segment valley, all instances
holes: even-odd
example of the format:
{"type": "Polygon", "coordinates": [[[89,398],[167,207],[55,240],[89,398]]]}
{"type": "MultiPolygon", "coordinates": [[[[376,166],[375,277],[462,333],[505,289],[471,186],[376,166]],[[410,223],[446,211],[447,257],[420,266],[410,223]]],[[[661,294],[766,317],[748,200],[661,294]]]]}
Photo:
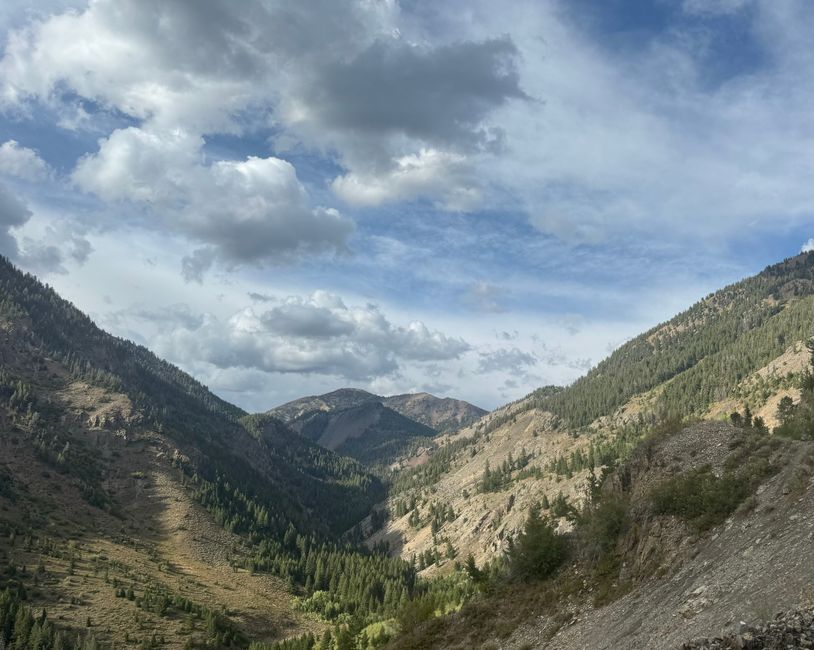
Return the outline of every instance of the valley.
{"type": "Polygon", "coordinates": [[[421,394],[384,397],[356,389],[342,389],[251,414],[218,398],[190,376],[128,341],[110,336],[39,281],[0,259],[0,583],[5,641],[31,637],[38,612],[37,634],[96,647],[250,647],[259,650],[374,648],[677,648],[691,638],[737,632],[739,623],[758,624],[782,610],[811,606],[814,464],[814,397],[808,343],[814,335],[814,254],[803,254],[711,295],[683,313],[626,343],[569,387],[545,387],[489,413],[465,402],[421,394]]]}

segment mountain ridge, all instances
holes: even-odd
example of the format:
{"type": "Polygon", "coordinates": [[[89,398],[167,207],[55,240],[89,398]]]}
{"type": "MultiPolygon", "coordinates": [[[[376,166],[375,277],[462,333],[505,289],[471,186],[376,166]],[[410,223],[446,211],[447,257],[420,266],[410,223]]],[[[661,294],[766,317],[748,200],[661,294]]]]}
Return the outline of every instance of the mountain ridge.
{"type": "Polygon", "coordinates": [[[420,448],[427,448],[436,435],[465,426],[485,415],[486,411],[466,402],[449,398],[439,398],[427,393],[406,394],[384,397],[360,389],[342,388],[325,394],[305,397],[285,403],[266,412],[270,416],[278,418],[303,435],[327,448],[352,457],[373,466],[387,466],[420,448]]]}

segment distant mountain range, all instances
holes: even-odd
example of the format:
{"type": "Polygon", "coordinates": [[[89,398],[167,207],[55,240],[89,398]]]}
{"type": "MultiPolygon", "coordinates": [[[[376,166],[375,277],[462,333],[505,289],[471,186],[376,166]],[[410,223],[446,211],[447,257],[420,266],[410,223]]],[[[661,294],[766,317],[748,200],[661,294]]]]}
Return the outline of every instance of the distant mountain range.
{"type": "Polygon", "coordinates": [[[488,412],[462,400],[436,397],[427,393],[408,394],[385,397],[357,389],[345,388],[322,395],[301,398],[272,409],[266,414],[284,422],[292,429],[322,446],[370,465],[388,464],[422,446],[428,445],[437,434],[458,429],[474,422],[488,412]]]}

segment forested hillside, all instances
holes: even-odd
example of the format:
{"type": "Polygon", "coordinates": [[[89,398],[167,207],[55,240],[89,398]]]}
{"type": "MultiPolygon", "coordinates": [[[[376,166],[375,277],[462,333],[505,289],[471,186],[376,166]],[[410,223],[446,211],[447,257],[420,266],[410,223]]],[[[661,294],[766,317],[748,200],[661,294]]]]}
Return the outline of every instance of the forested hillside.
{"type": "MultiPolygon", "coordinates": [[[[429,647],[475,621],[487,621],[477,607],[494,608],[494,593],[511,602],[516,591],[548,612],[542,595],[578,577],[597,606],[642,587],[656,566],[630,576],[623,567],[639,566],[629,549],[656,542],[631,535],[630,521],[682,522],[696,543],[751,501],[761,486],[777,476],[805,491],[810,457],[806,444],[771,443],[765,421],[752,412],[778,402],[777,434],[788,439],[810,439],[814,382],[796,359],[814,333],[814,255],[807,253],[725,289],[625,345],[571,387],[548,387],[456,430],[440,434],[417,419],[470,417],[471,408],[419,395],[384,398],[351,389],[297,401],[264,414],[250,415],[218,398],[191,377],[141,347],[109,335],[48,288],[0,258],[0,594],[4,642],[14,648],[137,643],[145,648],[236,647],[323,650],[380,647],[408,629],[418,632],[395,643],[429,647]],[[339,450],[375,465],[414,449],[418,440],[431,451],[383,482],[339,450]],[[713,472],[689,445],[671,456],[669,441],[698,438],[729,454],[713,472]],[[713,407],[738,426],[684,429],[680,422],[708,415],[713,407]],[[642,494],[618,487],[641,476],[653,476],[642,494]],[[473,606],[447,628],[445,617],[475,598],[473,606]],[[572,558],[578,576],[562,572],[572,558]],[[674,460],[651,464],[653,454],[674,460]],[[624,406],[636,417],[617,417],[624,406]],[[601,545],[585,542],[598,534],[601,545]]],[[[565,593],[567,598],[585,599],[583,588],[565,593]]]]}
{"type": "Polygon", "coordinates": [[[731,414],[764,432],[768,430],[767,421],[800,430],[791,415],[800,399],[799,385],[806,365],[804,342],[814,335],[814,254],[805,254],[769,268],[762,273],[712,294],[680,315],[625,344],[585,376],[566,388],[548,386],[495,412],[456,434],[440,437],[426,464],[403,471],[392,485],[388,502],[390,517],[383,529],[372,537],[371,543],[386,542],[405,559],[415,556],[419,566],[429,574],[449,572],[457,559],[471,555],[479,565],[507,552],[524,527],[527,513],[536,507],[562,531],[570,528],[569,518],[581,508],[604,471],[623,461],[649,434],[681,421],[709,417],[729,419],[731,414]]]}
{"type": "MultiPolygon", "coordinates": [[[[128,425],[154,429],[181,445],[192,445],[196,455],[204,454],[207,462],[193,468],[204,480],[217,482],[220,475],[240,477],[245,492],[273,505],[269,525],[283,533],[291,520],[304,529],[328,531],[339,534],[352,525],[382,494],[381,484],[355,463],[327,452],[269,419],[250,418],[240,409],[218,398],[193,378],[141,347],[103,332],[90,319],[30,275],[20,273],[0,257],[0,321],[5,339],[1,352],[4,366],[0,377],[0,395],[6,394],[13,408],[36,414],[37,428],[54,426],[44,415],[58,415],[53,406],[39,397],[36,383],[29,385],[30,368],[24,361],[33,359],[34,370],[48,358],[67,370],[68,379],[126,395],[132,404],[128,425]]],[[[47,382],[51,377],[36,375],[30,379],[47,382]]]]}
{"type": "Polygon", "coordinates": [[[814,334],[814,253],[806,253],[768,268],[758,275],[727,287],[707,297],[673,319],[648,331],[622,346],[596,367],[565,390],[552,395],[544,392],[532,394],[527,406],[546,409],[561,417],[568,428],[584,427],[600,417],[610,415],[634,396],[659,388],[660,392],[654,403],[655,410],[665,414],[679,415],[702,414],[711,403],[726,397],[740,381],[781,354],[796,341],[806,340],[814,334]]]}
{"type": "Polygon", "coordinates": [[[410,563],[356,547],[354,526],[384,497],[384,485],[355,461],[326,450],[269,415],[249,415],[212,395],[203,385],[141,347],[109,335],[48,288],[0,258],[0,593],[9,590],[3,598],[4,642],[16,648],[39,647],[39,637],[54,641],[54,628],[85,643],[221,647],[271,641],[307,630],[311,634],[341,624],[328,638],[357,635],[372,624],[381,639],[391,632],[379,622],[390,620],[417,598],[460,603],[470,587],[458,578],[431,584],[419,579],[410,563]],[[60,615],[62,623],[27,625],[31,612],[43,607],[60,615]],[[198,600],[204,588],[218,605],[210,608],[198,600]],[[269,610],[254,613],[260,602],[269,610]]]}

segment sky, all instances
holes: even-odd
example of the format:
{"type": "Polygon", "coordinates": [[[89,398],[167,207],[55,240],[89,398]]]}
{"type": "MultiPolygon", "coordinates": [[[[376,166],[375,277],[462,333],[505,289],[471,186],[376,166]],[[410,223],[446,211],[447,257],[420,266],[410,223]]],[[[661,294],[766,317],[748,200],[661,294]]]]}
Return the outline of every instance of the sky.
{"type": "Polygon", "coordinates": [[[255,412],[301,397],[351,385],[381,394],[427,391],[493,408],[547,384],[569,384],[623,343],[717,289],[814,245],[814,6],[809,0],[478,0],[435,2],[416,0],[6,0],[0,7],[0,253],[49,284],[108,331],[142,344],[195,376],[223,398],[255,412]]]}

